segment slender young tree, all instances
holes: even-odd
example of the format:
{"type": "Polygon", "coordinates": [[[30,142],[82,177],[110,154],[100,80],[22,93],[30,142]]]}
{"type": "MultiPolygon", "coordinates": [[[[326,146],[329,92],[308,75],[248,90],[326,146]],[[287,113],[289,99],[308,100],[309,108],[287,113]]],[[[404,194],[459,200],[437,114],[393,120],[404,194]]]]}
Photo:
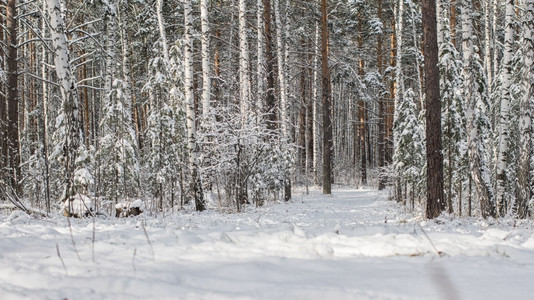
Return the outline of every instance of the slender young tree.
{"type": "MultiPolygon", "coordinates": [[[[385,95],[380,92],[378,100],[378,136],[377,145],[378,167],[382,169],[385,165],[385,99],[385,95]]],[[[381,31],[377,37],[377,68],[380,75],[384,74],[383,73],[383,35],[381,31]]],[[[383,22],[382,18],[383,8],[382,4],[382,0],[377,0],[377,16],[379,21],[383,22]]],[[[385,176],[380,175],[378,179],[378,189],[381,190],[385,189],[385,176]]]]}
{"type": "Polygon", "coordinates": [[[426,217],[430,219],[438,217],[444,209],[445,201],[443,191],[443,160],[441,138],[441,109],[439,85],[438,51],[437,38],[436,0],[422,0],[422,14],[424,49],[424,69],[426,104],[426,137],[427,141],[426,145],[427,157],[427,198],[426,217]]]}
{"type": "Polygon", "coordinates": [[[332,101],[330,75],[330,71],[328,63],[329,41],[328,16],[328,11],[327,0],[321,0],[321,58],[322,84],[323,128],[323,194],[331,194],[332,176],[332,161],[333,139],[332,123],[331,119],[332,111],[332,101]]]}

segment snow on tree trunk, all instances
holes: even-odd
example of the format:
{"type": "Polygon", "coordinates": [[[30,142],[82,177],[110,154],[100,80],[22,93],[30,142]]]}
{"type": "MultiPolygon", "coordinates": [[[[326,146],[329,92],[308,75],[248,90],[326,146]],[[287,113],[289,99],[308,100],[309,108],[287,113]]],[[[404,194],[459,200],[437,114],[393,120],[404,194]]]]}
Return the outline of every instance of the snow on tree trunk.
{"type": "Polygon", "coordinates": [[[491,87],[493,83],[492,68],[491,52],[492,42],[491,28],[490,7],[490,0],[486,0],[484,3],[484,37],[485,35],[484,44],[484,55],[485,53],[484,62],[484,68],[486,73],[488,85],[491,87]]]}
{"type": "Polygon", "coordinates": [[[320,154],[320,141],[319,112],[318,89],[318,61],[320,54],[320,50],[319,43],[320,39],[319,30],[319,25],[317,22],[315,25],[315,45],[312,71],[313,69],[312,82],[312,119],[313,145],[312,149],[313,157],[313,164],[312,164],[314,175],[314,183],[319,185],[319,180],[320,154]]]}
{"type": "Polygon", "coordinates": [[[266,74],[267,80],[267,86],[265,98],[265,112],[266,116],[265,119],[268,130],[273,131],[277,128],[276,123],[277,118],[276,111],[276,103],[274,95],[274,72],[272,50],[271,13],[271,7],[270,0],[262,0],[263,2],[264,33],[265,43],[266,74]]]}
{"type": "Polygon", "coordinates": [[[242,115],[243,121],[244,123],[248,115],[250,104],[250,84],[249,61],[249,48],[247,36],[246,11],[246,0],[239,0],[239,43],[240,47],[239,66],[239,77],[240,107],[242,115]]]}
{"type": "Polygon", "coordinates": [[[184,0],[184,24],[185,28],[184,41],[184,91],[186,108],[187,128],[187,136],[189,156],[190,167],[192,182],[192,191],[196,209],[198,211],[202,211],[206,209],[202,190],[198,159],[197,148],[195,117],[194,91],[193,78],[193,38],[192,34],[193,24],[193,20],[191,0],[184,0]]]}
{"type": "Polygon", "coordinates": [[[203,82],[202,87],[202,113],[204,118],[206,118],[210,111],[211,78],[210,77],[209,54],[209,40],[210,30],[208,18],[208,0],[201,0],[200,4],[201,14],[201,41],[202,73],[203,82]]]}
{"type": "MultiPolygon", "coordinates": [[[[398,6],[397,11],[397,20],[395,29],[397,38],[396,47],[396,55],[395,78],[395,85],[396,85],[394,97],[394,105],[395,109],[394,114],[393,124],[396,124],[399,117],[400,110],[398,109],[401,105],[402,97],[405,93],[404,88],[404,83],[402,67],[402,46],[403,38],[402,40],[403,30],[403,9],[404,7],[403,0],[400,0],[396,2],[398,6]]],[[[397,201],[402,201],[401,184],[401,180],[402,174],[395,172],[395,196],[397,201]]],[[[396,153],[399,146],[398,140],[399,134],[396,132],[393,135],[393,148],[396,153]]],[[[394,128],[394,131],[397,131],[398,128],[394,128]]],[[[395,160],[393,163],[396,164],[395,160]]]]}
{"type": "Polygon", "coordinates": [[[277,55],[278,75],[280,98],[279,108],[280,110],[280,124],[282,136],[287,137],[288,133],[287,130],[288,126],[287,121],[288,123],[287,110],[288,112],[287,103],[287,99],[286,76],[285,71],[284,52],[284,48],[283,44],[282,35],[285,29],[282,23],[281,17],[279,0],[274,0],[274,4],[276,28],[276,38],[277,42],[276,47],[277,55]]]}
{"type": "Polygon", "coordinates": [[[163,0],[157,0],[156,5],[156,13],[158,24],[158,28],[160,36],[163,51],[163,55],[166,63],[168,64],[169,62],[169,50],[168,50],[166,34],[165,28],[163,20],[162,10],[163,0]]]}
{"type": "MultiPolygon", "coordinates": [[[[421,112],[425,108],[425,104],[423,90],[423,76],[421,73],[421,60],[419,59],[420,55],[420,49],[418,41],[421,37],[417,34],[416,21],[415,23],[416,18],[415,14],[416,10],[415,7],[410,7],[411,14],[412,28],[412,34],[414,47],[413,49],[416,54],[415,59],[415,66],[417,77],[417,81],[416,79],[417,84],[418,98],[418,104],[421,112]]],[[[438,43],[438,47],[444,42],[442,41],[438,43]]],[[[413,3],[410,5],[414,5],[413,3]]],[[[442,23],[444,22],[439,22],[442,23]]]]}
{"type": "MultiPolygon", "coordinates": [[[[377,149],[379,173],[378,182],[378,190],[382,190],[386,188],[385,176],[381,174],[383,172],[382,169],[385,165],[385,102],[384,97],[382,89],[379,94],[378,105],[378,130],[377,149]]],[[[377,37],[377,68],[380,76],[383,74],[383,60],[382,62],[383,55],[382,51],[383,43],[383,35],[381,32],[377,37]]],[[[378,9],[377,16],[379,21],[383,23],[382,16],[382,12],[383,8],[382,4],[382,0],[378,0],[378,9]]]]}
{"type": "Polygon", "coordinates": [[[494,196],[489,175],[489,170],[486,160],[486,146],[483,139],[481,129],[481,124],[488,121],[484,114],[484,98],[487,98],[484,82],[483,74],[481,74],[482,68],[478,54],[473,52],[473,31],[471,7],[471,0],[463,0],[461,17],[462,29],[463,53],[464,75],[464,97],[467,102],[466,109],[467,131],[468,155],[470,163],[470,170],[479,198],[481,209],[481,214],[484,218],[494,216],[495,212],[494,203],[494,196]]]}
{"type": "Polygon", "coordinates": [[[76,172],[76,166],[75,164],[80,145],[80,136],[79,103],[77,86],[76,81],[70,62],[70,58],[69,45],[67,37],[67,31],[63,17],[60,0],[47,0],[47,10],[48,20],[51,28],[52,44],[54,52],[54,62],[61,93],[64,119],[65,125],[65,136],[64,145],[65,167],[64,190],[63,201],[70,199],[77,193],[74,184],[74,176],[76,172]]]}
{"type": "Polygon", "coordinates": [[[321,11],[322,15],[321,20],[321,60],[322,82],[322,87],[323,129],[323,194],[331,194],[332,176],[332,162],[333,140],[333,132],[331,116],[332,114],[332,98],[331,91],[330,72],[328,62],[329,46],[328,11],[327,0],[321,0],[321,11]]]}
{"type": "Polygon", "coordinates": [[[531,175],[532,145],[532,123],[531,116],[532,104],[534,101],[534,0],[526,0],[525,6],[525,11],[522,28],[523,32],[523,38],[522,42],[523,52],[523,71],[522,78],[523,94],[520,100],[520,111],[519,124],[520,144],[519,159],[517,176],[516,201],[514,205],[514,213],[519,218],[526,218],[528,214],[528,204],[532,195],[531,175]]]}
{"type": "Polygon", "coordinates": [[[264,25],[262,11],[263,13],[263,5],[262,0],[257,0],[257,71],[257,97],[256,102],[257,110],[261,112],[263,108],[265,81],[265,69],[264,65],[265,61],[263,30],[264,25]]]}
{"type": "Polygon", "coordinates": [[[509,115],[511,96],[511,86],[513,62],[514,26],[514,19],[515,15],[514,6],[514,0],[507,0],[506,5],[506,9],[505,24],[506,28],[505,35],[505,48],[502,62],[504,70],[502,80],[502,93],[500,111],[499,117],[498,148],[496,174],[496,194],[497,212],[502,217],[506,214],[507,182],[506,174],[508,151],[509,121],[509,115]]]}
{"type": "Polygon", "coordinates": [[[124,81],[124,87],[125,109],[129,115],[132,115],[132,84],[131,63],[130,59],[131,55],[130,42],[129,42],[127,33],[128,29],[128,2],[121,4],[125,7],[122,13],[119,9],[120,23],[120,36],[122,51],[122,69],[124,81]]]}
{"type": "Polygon", "coordinates": [[[111,100],[111,92],[114,79],[116,60],[115,46],[116,42],[116,6],[114,1],[109,1],[105,8],[105,12],[106,38],[106,58],[105,71],[104,86],[105,92],[103,93],[105,101],[103,101],[103,105],[109,105],[111,100]]]}
{"type": "MultiPolygon", "coordinates": [[[[42,144],[42,149],[44,160],[44,170],[45,192],[45,204],[47,213],[49,213],[51,209],[50,188],[50,168],[49,159],[48,136],[48,83],[45,81],[43,81],[42,86],[42,95],[41,99],[42,107],[42,127],[41,131],[42,137],[41,136],[42,144]]],[[[45,44],[41,44],[41,57],[42,61],[41,72],[41,78],[48,78],[47,65],[49,65],[48,54],[48,50],[45,44]]],[[[46,20],[42,17],[41,24],[41,29],[44,35],[47,31],[47,24],[46,20]]],[[[46,11],[46,2],[42,2],[42,11],[46,11]]]]}

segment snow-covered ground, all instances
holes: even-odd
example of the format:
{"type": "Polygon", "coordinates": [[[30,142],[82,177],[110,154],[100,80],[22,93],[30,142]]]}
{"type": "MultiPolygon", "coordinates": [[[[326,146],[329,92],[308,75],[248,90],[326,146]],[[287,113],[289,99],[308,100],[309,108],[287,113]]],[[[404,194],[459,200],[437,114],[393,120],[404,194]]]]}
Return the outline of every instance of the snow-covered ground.
{"type": "Polygon", "coordinates": [[[18,214],[0,216],[0,299],[294,299],[534,299],[534,225],[531,220],[514,224],[513,220],[505,219],[492,224],[476,218],[450,219],[426,222],[395,203],[386,200],[387,194],[371,190],[339,190],[331,196],[322,196],[319,191],[312,191],[310,196],[297,195],[291,203],[270,204],[261,208],[248,208],[245,213],[234,214],[182,212],[157,218],[144,216],[124,219],[71,219],[72,236],[66,218],[34,219],[18,214]]]}

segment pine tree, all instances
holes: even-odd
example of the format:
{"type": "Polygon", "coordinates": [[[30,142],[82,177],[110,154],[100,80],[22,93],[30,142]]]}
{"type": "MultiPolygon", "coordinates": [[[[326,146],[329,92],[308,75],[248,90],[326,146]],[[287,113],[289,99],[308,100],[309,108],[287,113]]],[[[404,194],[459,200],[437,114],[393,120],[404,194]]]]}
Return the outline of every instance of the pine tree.
{"type": "MultiPolygon", "coordinates": [[[[413,187],[420,186],[423,181],[425,162],[425,136],[424,131],[419,121],[415,99],[415,94],[412,89],[407,89],[397,107],[398,114],[397,114],[394,125],[395,145],[396,146],[393,159],[394,163],[393,167],[398,188],[400,190],[409,184],[412,186],[412,193],[415,192],[413,187]]],[[[398,197],[403,201],[407,200],[402,196],[400,191],[398,197]]]]}
{"type": "Polygon", "coordinates": [[[463,0],[462,5],[462,17],[463,63],[463,73],[464,77],[463,88],[463,96],[466,100],[467,138],[468,155],[470,164],[470,172],[476,187],[480,204],[481,214],[484,218],[495,216],[495,203],[494,194],[490,178],[490,171],[488,167],[488,152],[486,146],[486,137],[491,131],[491,124],[487,116],[487,112],[489,108],[487,87],[482,64],[479,53],[474,51],[474,47],[477,41],[473,32],[471,0],[463,0]]]}
{"type": "Polygon", "coordinates": [[[444,165],[447,203],[448,213],[453,213],[453,196],[458,185],[457,194],[459,204],[459,214],[461,214],[461,201],[460,196],[462,189],[462,185],[467,179],[466,140],[466,124],[464,106],[461,87],[463,79],[462,76],[462,67],[460,55],[453,43],[451,38],[448,14],[450,7],[446,1],[440,1],[442,15],[439,17],[442,21],[441,32],[443,42],[440,46],[440,63],[439,61],[441,80],[442,121],[443,135],[444,165]]]}

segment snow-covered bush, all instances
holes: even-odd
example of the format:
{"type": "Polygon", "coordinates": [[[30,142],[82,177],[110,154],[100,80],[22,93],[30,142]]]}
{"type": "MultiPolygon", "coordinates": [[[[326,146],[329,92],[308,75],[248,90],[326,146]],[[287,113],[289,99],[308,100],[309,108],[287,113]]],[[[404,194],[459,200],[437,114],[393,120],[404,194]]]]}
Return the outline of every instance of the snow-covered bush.
{"type": "Polygon", "coordinates": [[[84,195],[80,194],[76,194],[75,196],[64,202],[63,207],[63,212],[64,216],[69,217],[75,217],[80,218],[89,216],[93,214],[94,209],[92,200],[88,197],[84,195]]]}

